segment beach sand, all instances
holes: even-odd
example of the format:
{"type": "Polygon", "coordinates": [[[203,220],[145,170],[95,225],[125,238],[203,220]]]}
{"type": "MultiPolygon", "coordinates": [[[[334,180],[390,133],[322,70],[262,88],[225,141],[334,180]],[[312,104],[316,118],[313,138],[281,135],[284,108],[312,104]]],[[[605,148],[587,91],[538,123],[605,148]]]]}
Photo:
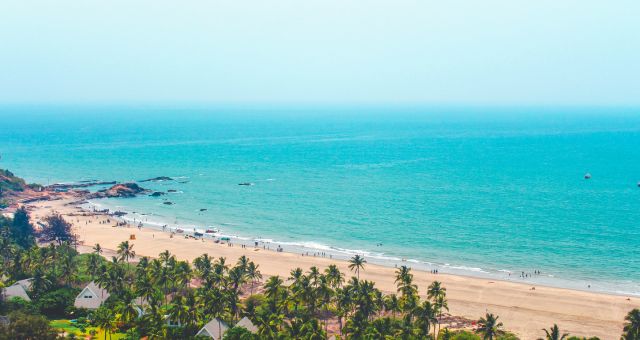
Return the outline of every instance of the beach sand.
{"type": "MultiPolygon", "coordinates": [[[[624,317],[632,309],[640,306],[640,298],[604,294],[540,286],[535,286],[518,283],[444,274],[435,274],[414,270],[414,279],[423,297],[429,284],[436,279],[446,287],[450,314],[476,320],[488,312],[498,315],[506,329],[518,334],[523,340],[536,339],[544,335],[542,329],[551,327],[554,323],[558,324],[562,331],[581,336],[596,336],[602,339],[619,339],[622,330],[624,317]]],[[[214,257],[226,257],[229,263],[234,263],[238,257],[245,255],[255,262],[265,276],[277,275],[286,278],[292,268],[300,267],[305,270],[314,265],[322,269],[331,264],[336,264],[348,277],[352,276],[345,261],[265,250],[251,247],[243,248],[239,245],[231,247],[225,244],[216,244],[210,240],[186,239],[179,234],[170,239],[170,234],[150,229],[114,227],[113,218],[111,224],[99,224],[108,217],[102,216],[72,216],[67,219],[73,223],[80,240],[85,246],[78,247],[80,251],[90,251],[90,246],[99,243],[103,248],[114,250],[121,241],[129,240],[129,234],[135,234],[136,240],[132,241],[137,256],[155,257],[164,250],[168,250],[180,259],[191,261],[205,252],[214,257]]],[[[396,293],[394,268],[368,264],[360,275],[362,279],[374,281],[377,287],[386,293],[396,293]]],[[[71,200],[58,200],[33,203],[32,218],[37,220],[55,211],[63,215],[79,213],[77,206],[65,205],[71,200]]]]}

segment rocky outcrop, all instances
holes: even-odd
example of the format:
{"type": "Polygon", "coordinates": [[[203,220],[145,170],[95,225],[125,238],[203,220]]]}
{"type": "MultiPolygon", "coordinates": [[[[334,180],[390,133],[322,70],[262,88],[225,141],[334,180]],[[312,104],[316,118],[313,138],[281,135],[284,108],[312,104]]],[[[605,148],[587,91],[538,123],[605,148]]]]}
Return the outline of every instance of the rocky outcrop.
{"type": "Polygon", "coordinates": [[[142,188],[138,184],[134,183],[124,183],[120,184],[117,184],[105,190],[101,190],[97,192],[88,195],[87,199],[104,198],[114,198],[118,197],[127,198],[134,197],[140,194],[148,193],[149,190],[142,188]]]}
{"type": "Polygon", "coordinates": [[[173,179],[173,178],[165,176],[161,176],[153,178],[152,178],[139,181],[140,182],[149,182],[166,181],[172,181],[173,179]]]}
{"type": "Polygon", "coordinates": [[[154,197],[158,197],[167,194],[163,192],[155,191],[157,192],[154,192],[148,196],[154,197]]]}

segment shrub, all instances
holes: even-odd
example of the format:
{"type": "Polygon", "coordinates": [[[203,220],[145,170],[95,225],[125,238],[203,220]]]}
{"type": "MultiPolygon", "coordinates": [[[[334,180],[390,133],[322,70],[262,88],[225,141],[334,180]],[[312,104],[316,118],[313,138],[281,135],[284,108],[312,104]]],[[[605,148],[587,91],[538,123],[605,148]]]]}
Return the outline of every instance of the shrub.
{"type": "Polygon", "coordinates": [[[51,291],[44,294],[38,299],[36,303],[41,313],[51,318],[63,318],[69,316],[75,317],[75,313],[76,309],[72,306],[75,298],[79,292],[77,289],[69,288],[63,288],[51,291]]]}

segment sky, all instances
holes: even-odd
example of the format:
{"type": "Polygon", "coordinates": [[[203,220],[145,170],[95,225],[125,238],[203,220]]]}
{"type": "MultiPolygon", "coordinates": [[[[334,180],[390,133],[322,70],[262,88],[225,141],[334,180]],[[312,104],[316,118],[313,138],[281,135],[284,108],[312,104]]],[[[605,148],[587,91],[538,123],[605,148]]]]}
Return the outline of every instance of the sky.
{"type": "Polygon", "coordinates": [[[279,104],[498,105],[640,106],[640,0],[557,0],[444,0],[285,0],[261,1],[169,0],[1,0],[0,5],[0,104],[27,103],[203,103],[207,104],[262,103],[279,104]]]}

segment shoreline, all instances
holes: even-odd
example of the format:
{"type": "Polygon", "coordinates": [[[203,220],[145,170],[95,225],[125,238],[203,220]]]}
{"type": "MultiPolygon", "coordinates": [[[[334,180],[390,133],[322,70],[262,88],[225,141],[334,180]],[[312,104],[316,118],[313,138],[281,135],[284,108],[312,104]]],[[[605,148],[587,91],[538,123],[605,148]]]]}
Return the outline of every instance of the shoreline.
{"type": "MultiPolygon", "coordinates": [[[[325,254],[327,258],[345,261],[357,254],[366,257],[369,263],[391,268],[395,268],[404,265],[413,269],[427,272],[435,269],[444,274],[459,276],[478,279],[495,280],[530,285],[598,293],[609,295],[640,298],[640,291],[630,291],[620,287],[621,282],[614,282],[603,280],[569,279],[545,273],[536,275],[529,271],[522,271],[530,276],[522,278],[517,271],[490,269],[460,265],[451,265],[447,263],[439,263],[381,253],[370,250],[361,250],[341,248],[312,241],[280,241],[270,238],[254,237],[222,231],[213,235],[217,237],[229,237],[236,244],[242,244],[253,247],[256,240],[260,246],[266,245],[273,248],[281,248],[283,252],[298,254],[305,253],[310,256],[325,254]]],[[[149,214],[133,211],[124,204],[111,204],[99,203],[93,200],[88,200],[84,207],[89,211],[93,207],[99,210],[107,208],[111,211],[123,211],[128,214],[117,218],[133,225],[141,222],[145,228],[153,229],[157,232],[163,232],[162,225],[166,225],[168,230],[179,228],[184,230],[185,234],[193,235],[196,227],[206,240],[212,235],[206,234],[203,227],[191,223],[196,221],[177,224],[165,221],[142,221],[141,218],[155,217],[154,213],[149,214]]],[[[216,229],[225,228],[226,224],[219,224],[216,229]]]]}
{"type": "MultiPolygon", "coordinates": [[[[582,336],[597,336],[603,339],[618,339],[625,314],[639,304],[640,299],[632,296],[545,286],[537,283],[518,282],[445,273],[435,274],[413,268],[416,283],[424,294],[426,286],[434,280],[441,281],[448,290],[450,314],[476,320],[487,311],[497,314],[507,329],[513,331],[525,339],[538,339],[542,328],[547,328],[556,323],[565,331],[582,336]]],[[[230,246],[226,244],[217,244],[210,240],[187,239],[178,234],[171,238],[169,233],[146,228],[111,227],[112,224],[101,224],[102,218],[85,209],[89,216],[74,216],[72,221],[81,241],[88,248],[98,242],[103,248],[114,250],[120,242],[129,239],[129,235],[136,234],[136,240],[129,240],[134,244],[137,255],[154,257],[166,249],[178,257],[189,261],[205,252],[215,257],[223,256],[234,262],[240,255],[245,255],[256,262],[265,276],[279,275],[287,278],[290,270],[298,266],[305,270],[314,265],[324,268],[330,264],[336,264],[347,278],[351,275],[344,260],[336,258],[316,257],[250,247],[230,246]]],[[[362,278],[373,281],[384,293],[395,293],[394,274],[395,268],[369,262],[361,274],[362,278]]],[[[66,205],[76,199],[67,198],[62,200],[37,202],[29,204],[33,208],[32,217],[36,220],[55,210],[65,216],[80,212],[78,205],[66,205]]]]}

